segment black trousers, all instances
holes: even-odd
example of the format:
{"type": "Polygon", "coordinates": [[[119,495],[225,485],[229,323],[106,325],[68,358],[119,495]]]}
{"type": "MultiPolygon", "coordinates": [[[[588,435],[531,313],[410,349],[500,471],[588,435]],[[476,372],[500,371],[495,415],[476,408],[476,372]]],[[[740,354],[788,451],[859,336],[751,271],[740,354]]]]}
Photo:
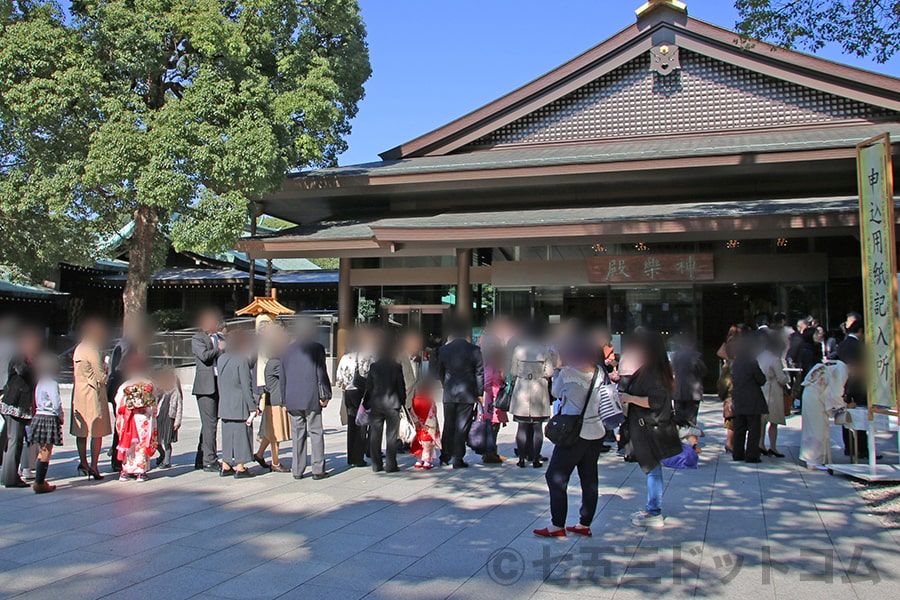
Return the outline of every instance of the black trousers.
{"type": "Polygon", "coordinates": [[[366,453],[368,441],[368,428],[357,426],[356,421],[356,415],[362,400],[363,392],[360,390],[346,390],[343,395],[345,405],[347,409],[347,459],[348,465],[360,465],[364,464],[364,457],[366,453]]]}
{"type": "Polygon", "coordinates": [[[211,395],[198,395],[197,399],[201,423],[201,431],[200,444],[198,450],[198,454],[204,466],[217,466],[217,445],[218,413],[218,394],[211,395]]]}
{"type": "Polygon", "coordinates": [[[441,462],[462,461],[466,453],[466,443],[473,419],[475,403],[448,403],[443,404],[444,427],[441,438],[442,445],[441,462]]]}
{"type": "Polygon", "coordinates": [[[18,472],[24,446],[25,428],[28,422],[26,420],[8,416],[5,416],[7,442],[2,469],[0,472],[0,482],[5,486],[13,485],[22,480],[18,472]]]}
{"type": "Polygon", "coordinates": [[[688,400],[679,400],[675,402],[676,416],[676,424],[687,424],[696,425],[699,413],[700,403],[692,399],[688,400]]]}
{"type": "Polygon", "coordinates": [[[369,439],[369,449],[373,470],[379,471],[385,468],[389,471],[396,471],[398,467],[397,462],[397,446],[399,435],[399,429],[400,415],[398,410],[384,410],[373,408],[370,414],[369,439]],[[382,461],[381,450],[384,439],[386,441],[385,464],[382,461]]]}
{"type": "Polygon", "coordinates": [[[543,421],[519,421],[516,439],[519,459],[523,461],[539,461],[543,444],[543,421]]]}
{"type": "Polygon", "coordinates": [[[762,424],[761,421],[761,415],[735,415],[733,422],[733,432],[734,436],[733,447],[733,459],[737,461],[744,460],[758,460],[760,457],[760,440],[762,424]]]}
{"type": "Polygon", "coordinates": [[[588,440],[581,439],[574,445],[569,447],[555,446],[549,462],[545,476],[549,489],[552,524],[557,527],[566,527],[568,503],[568,486],[572,473],[577,469],[582,490],[582,502],[579,521],[582,526],[590,526],[597,508],[599,493],[598,461],[601,452],[602,440],[588,440]]]}

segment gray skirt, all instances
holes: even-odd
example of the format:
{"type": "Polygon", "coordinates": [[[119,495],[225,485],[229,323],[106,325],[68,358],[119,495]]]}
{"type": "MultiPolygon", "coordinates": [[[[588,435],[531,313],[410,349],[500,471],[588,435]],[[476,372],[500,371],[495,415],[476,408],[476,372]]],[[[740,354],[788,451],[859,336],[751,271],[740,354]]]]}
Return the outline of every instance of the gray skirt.
{"type": "Polygon", "coordinates": [[[244,420],[221,420],[222,440],[222,461],[229,464],[233,461],[246,464],[252,461],[252,428],[248,426],[244,420]]]}

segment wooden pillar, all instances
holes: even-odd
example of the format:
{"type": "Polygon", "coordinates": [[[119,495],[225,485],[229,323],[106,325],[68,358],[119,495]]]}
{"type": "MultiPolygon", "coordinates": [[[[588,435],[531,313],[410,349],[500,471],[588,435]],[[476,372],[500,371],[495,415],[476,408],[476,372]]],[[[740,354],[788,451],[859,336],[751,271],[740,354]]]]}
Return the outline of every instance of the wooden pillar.
{"type": "Polygon", "coordinates": [[[351,259],[347,258],[340,258],[339,265],[338,306],[338,329],[336,346],[335,351],[335,358],[339,358],[346,353],[350,329],[352,328],[354,320],[352,312],[353,306],[352,290],[350,282],[350,271],[351,259]]]}
{"type": "Polygon", "coordinates": [[[457,284],[456,303],[457,315],[466,325],[471,325],[472,321],[472,309],[473,297],[471,284],[470,271],[472,259],[472,249],[457,249],[457,284]]]}

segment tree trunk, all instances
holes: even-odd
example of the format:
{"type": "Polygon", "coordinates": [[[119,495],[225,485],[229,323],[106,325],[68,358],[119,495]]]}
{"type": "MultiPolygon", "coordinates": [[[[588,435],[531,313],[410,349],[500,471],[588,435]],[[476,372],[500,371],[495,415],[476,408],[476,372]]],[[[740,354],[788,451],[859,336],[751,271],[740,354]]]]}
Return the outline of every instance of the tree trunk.
{"type": "Polygon", "coordinates": [[[129,255],[128,276],[123,294],[124,318],[125,323],[134,318],[140,319],[145,316],[147,305],[147,293],[152,274],[153,249],[157,231],[158,214],[155,208],[140,204],[134,213],[134,228],[129,255]]]}

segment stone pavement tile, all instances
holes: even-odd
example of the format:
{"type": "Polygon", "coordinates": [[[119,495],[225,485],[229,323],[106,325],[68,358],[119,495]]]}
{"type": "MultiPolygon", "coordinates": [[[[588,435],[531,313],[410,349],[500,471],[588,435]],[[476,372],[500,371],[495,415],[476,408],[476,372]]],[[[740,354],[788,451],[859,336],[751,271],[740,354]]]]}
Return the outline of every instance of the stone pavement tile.
{"type": "MultiPolygon", "coordinates": [[[[415,577],[408,575],[402,574],[386,582],[366,596],[366,600],[435,600],[449,598],[461,586],[461,581],[451,578],[429,577],[415,577]]],[[[479,595],[474,597],[483,597],[479,595]]]]}
{"type": "MultiPolygon", "coordinates": [[[[232,576],[214,571],[195,569],[188,567],[178,567],[165,572],[130,586],[127,588],[127,598],[164,598],[168,600],[177,600],[186,599],[213,587],[232,576]]],[[[122,597],[126,592],[114,592],[107,597],[113,598],[122,597]]],[[[132,564],[132,568],[142,568],[152,569],[152,563],[136,566],[132,564]]]]}
{"type": "MultiPolygon", "coordinates": [[[[227,580],[208,590],[212,594],[237,600],[250,599],[266,599],[277,598],[330,568],[332,564],[323,562],[294,560],[287,557],[283,557],[268,562],[227,580]]],[[[339,587],[342,583],[336,581],[335,588],[339,587]]]]}
{"type": "Polygon", "coordinates": [[[240,509],[236,508],[227,509],[221,506],[207,507],[190,514],[165,521],[166,526],[189,529],[195,531],[200,531],[220,526],[243,518],[257,512],[255,509],[249,508],[240,509]]]}
{"type": "Polygon", "coordinates": [[[330,564],[336,564],[355,556],[359,553],[370,548],[382,538],[378,537],[348,533],[344,531],[335,532],[302,545],[285,554],[282,558],[288,560],[324,562],[330,564]]]}
{"type": "Polygon", "coordinates": [[[302,543],[306,543],[340,529],[351,523],[351,521],[337,518],[329,518],[317,516],[313,516],[296,520],[284,526],[279,530],[282,532],[288,532],[296,535],[302,539],[302,543]]]}
{"type": "Polygon", "coordinates": [[[390,501],[374,500],[352,500],[345,504],[338,504],[334,506],[329,510],[323,511],[316,518],[323,517],[354,521],[361,519],[392,505],[390,501]]]}
{"type": "Polygon", "coordinates": [[[112,535],[121,535],[157,526],[171,520],[171,514],[147,507],[117,517],[100,520],[86,526],[77,528],[88,532],[112,535]]]}
{"type": "Polygon", "coordinates": [[[115,557],[129,556],[149,549],[156,548],[191,535],[191,531],[163,526],[155,526],[150,528],[115,537],[111,537],[85,547],[86,550],[99,553],[109,554],[115,557]]]}
{"type": "Polygon", "coordinates": [[[265,534],[244,541],[240,543],[206,555],[188,565],[196,569],[216,571],[236,575],[250,570],[285,553],[287,550],[276,543],[266,543],[265,534]]]}
{"type": "Polygon", "coordinates": [[[462,529],[431,526],[427,528],[419,528],[414,525],[412,529],[404,528],[374,544],[371,549],[375,551],[390,554],[398,554],[417,558],[430,552],[460,532],[462,529]]]}
{"type": "Polygon", "coordinates": [[[396,555],[367,552],[364,560],[348,561],[336,565],[310,581],[312,584],[339,587],[345,587],[361,591],[370,591],[378,587],[383,583],[391,579],[415,562],[415,558],[396,555]]]}
{"type": "Polygon", "coordinates": [[[358,600],[367,596],[368,592],[343,588],[335,588],[331,586],[316,585],[310,584],[303,584],[289,591],[283,595],[279,596],[279,600],[358,600]]]}
{"type": "Polygon", "coordinates": [[[0,593],[11,595],[28,591],[80,573],[95,566],[112,561],[113,557],[89,551],[81,548],[50,557],[39,562],[0,571],[0,593]]]}
{"type": "Polygon", "coordinates": [[[0,566],[8,561],[21,564],[31,564],[59,554],[108,540],[111,536],[75,531],[67,531],[44,538],[31,540],[13,545],[6,546],[0,549],[0,566]]]}
{"type": "Polygon", "coordinates": [[[353,522],[339,531],[345,533],[353,533],[376,537],[380,540],[388,537],[398,531],[405,530],[413,523],[419,521],[421,517],[416,514],[409,514],[393,511],[389,513],[381,510],[353,522]]]}

